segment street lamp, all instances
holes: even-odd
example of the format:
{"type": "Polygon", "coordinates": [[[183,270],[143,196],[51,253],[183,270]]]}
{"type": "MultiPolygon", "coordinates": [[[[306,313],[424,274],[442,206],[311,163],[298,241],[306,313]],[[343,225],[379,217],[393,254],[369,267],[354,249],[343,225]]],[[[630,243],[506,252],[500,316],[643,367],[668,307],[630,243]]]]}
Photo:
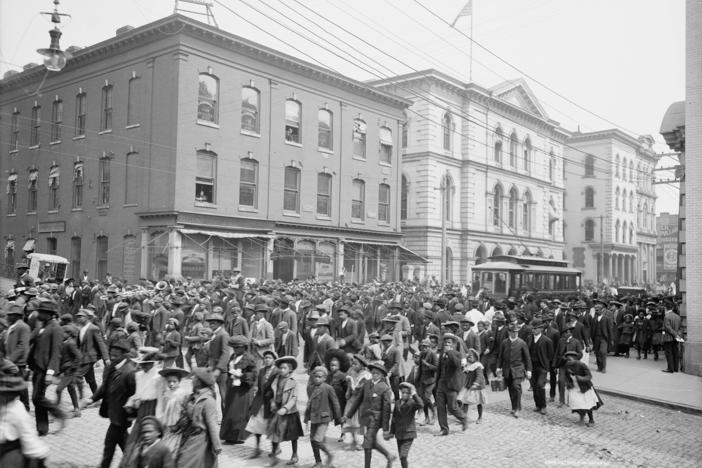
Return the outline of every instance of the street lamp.
{"type": "Polygon", "coordinates": [[[51,22],[54,23],[54,28],[49,31],[51,42],[48,48],[37,49],[38,53],[46,58],[44,60],[44,65],[48,71],[60,71],[65,67],[67,60],[71,58],[71,54],[61,50],[59,43],[60,38],[62,34],[58,27],[61,22],[61,16],[69,16],[71,15],[59,13],[58,10],[59,0],[54,0],[54,12],[41,12],[41,14],[51,15],[51,22]]]}

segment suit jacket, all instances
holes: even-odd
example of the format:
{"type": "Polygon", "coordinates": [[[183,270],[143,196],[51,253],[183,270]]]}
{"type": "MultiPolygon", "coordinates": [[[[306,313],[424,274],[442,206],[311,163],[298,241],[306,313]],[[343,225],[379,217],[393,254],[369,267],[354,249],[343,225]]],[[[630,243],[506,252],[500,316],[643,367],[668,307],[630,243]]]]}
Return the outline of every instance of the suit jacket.
{"type": "Polygon", "coordinates": [[[359,387],[348,402],[345,415],[349,419],[358,409],[360,424],[368,428],[382,428],[383,431],[389,431],[391,412],[392,391],[385,380],[380,380],[376,383],[369,379],[363,382],[363,386],[359,387]]]}
{"type": "Polygon", "coordinates": [[[415,420],[415,414],[417,410],[423,408],[423,403],[419,395],[415,394],[405,403],[397,401],[394,406],[390,431],[398,441],[402,440],[415,439],[417,435],[415,420]]]}
{"type": "Polygon", "coordinates": [[[209,342],[209,349],[208,366],[211,370],[218,369],[224,374],[227,370],[227,365],[229,358],[229,351],[228,344],[229,336],[222,326],[213,335],[209,342]]]}
{"type": "Polygon", "coordinates": [[[473,348],[480,354],[482,349],[480,339],[477,333],[471,329],[467,332],[462,332],[460,337],[462,338],[464,342],[466,347],[465,352],[469,349],[473,348]]]}
{"type": "Polygon", "coordinates": [[[80,338],[80,330],[78,337],[78,343],[82,356],[82,364],[94,363],[101,359],[105,361],[109,360],[108,350],[99,328],[91,323],[88,327],[82,340],[80,338]]]}
{"type": "Polygon", "coordinates": [[[259,357],[262,358],[265,351],[270,350],[272,351],[274,346],[274,333],[273,326],[268,322],[264,318],[253,324],[250,331],[251,335],[250,337],[252,341],[251,346],[252,352],[259,357]]]}
{"type": "Polygon", "coordinates": [[[316,365],[324,365],[326,353],[331,349],[335,349],[337,347],[334,339],[329,334],[321,335],[317,333],[314,338],[314,351],[310,357],[310,362],[309,366],[311,370],[316,365]]]}
{"type": "Polygon", "coordinates": [[[63,331],[56,321],[52,319],[48,321],[42,329],[35,329],[32,339],[33,343],[30,359],[32,369],[42,371],[53,370],[56,375],[59,371],[61,349],[63,341],[63,331]]]}
{"type": "Polygon", "coordinates": [[[128,427],[131,423],[126,412],[123,407],[129,398],[134,394],[136,389],[135,372],[135,368],[132,362],[126,359],[123,365],[118,370],[113,362],[105,370],[101,386],[92,397],[93,401],[97,401],[102,400],[99,412],[100,416],[109,419],[111,424],[123,427],[128,427]]]}
{"type": "Polygon", "coordinates": [[[382,360],[388,373],[395,377],[404,377],[403,368],[401,365],[402,360],[402,353],[401,348],[394,344],[391,344],[387,349],[383,350],[382,355],[382,360]]]}
{"type": "Polygon", "coordinates": [[[275,351],[278,356],[297,356],[298,350],[297,341],[293,332],[289,330],[284,338],[282,333],[277,333],[275,339],[275,351]]]}
{"type": "Polygon", "coordinates": [[[438,363],[438,356],[435,351],[429,349],[421,353],[420,357],[418,381],[421,385],[428,386],[434,384],[436,381],[436,374],[438,363]]]}
{"type": "Polygon", "coordinates": [[[548,337],[541,333],[539,340],[535,342],[535,337],[532,337],[529,349],[533,369],[538,368],[544,370],[550,370],[554,352],[553,343],[548,337]]]}
{"type": "Polygon", "coordinates": [[[559,367],[565,365],[566,362],[565,353],[570,351],[574,351],[578,353],[578,360],[582,359],[583,353],[583,346],[580,340],[571,337],[570,341],[568,341],[564,338],[559,341],[557,351],[554,355],[554,367],[559,367]]]}
{"type": "Polygon", "coordinates": [[[500,360],[497,367],[502,369],[503,375],[506,378],[510,377],[514,379],[519,378],[525,378],[527,371],[532,371],[532,364],[530,354],[527,345],[522,339],[518,338],[513,342],[508,338],[501,342],[500,360]]]}
{"type": "Polygon", "coordinates": [[[77,370],[81,364],[82,360],[82,355],[74,339],[65,339],[62,345],[60,365],[60,369],[62,373],[69,374],[77,370]]]}
{"type": "Polygon", "coordinates": [[[463,380],[461,368],[461,354],[455,350],[451,350],[449,351],[443,351],[439,353],[439,357],[436,376],[437,380],[437,390],[452,391],[458,392],[462,388],[463,380]]]}
{"type": "Polygon", "coordinates": [[[543,334],[551,340],[553,345],[554,355],[558,348],[558,344],[560,340],[560,335],[559,331],[555,327],[553,322],[548,328],[544,330],[543,334]]]}
{"type": "Polygon", "coordinates": [[[344,327],[343,323],[339,323],[339,326],[336,331],[336,337],[344,341],[343,345],[340,346],[346,353],[357,353],[361,347],[361,343],[358,337],[358,327],[356,321],[348,318],[344,327]]]}
{"type": "Polygon", "coordinates": [[[8,331],[5,341],[5,357],[18,366],[23,366],[27,364],[27,360],[30,348],[30,340],[31,332],[29,327],[23,320],[18,320],[12,329],[8,331]]]}
{"type": "Polygon", "coordinates": [[[341,417],[341,407],[334,389],[328,384],[323,382],[318,386],[312,385],[308,385],[307,389],[308,397],[308,401],[304,417],[305,422],[309,421],[313,424],[328,423],[332,421],[339,425],[341,417]]]}
{"type": "Polygon", "coordinates": [[[613,340],[613,327],[611,319],[603,313],[599,318],[596,317],[593,323],[592,334],[592,338],[593,342],[603,340],[608,343],[611,343],[613,340]]]}
{"type": "Polygon", "coordinates": [[[665,332],[663,335],[662,340],[665,344],[665,342],[671,342],[676,340],[674,339],[678,336],[681,324],[681,319],[679,315],[672,311],[667,311],[664,316],[663,327],[665,332]]]}

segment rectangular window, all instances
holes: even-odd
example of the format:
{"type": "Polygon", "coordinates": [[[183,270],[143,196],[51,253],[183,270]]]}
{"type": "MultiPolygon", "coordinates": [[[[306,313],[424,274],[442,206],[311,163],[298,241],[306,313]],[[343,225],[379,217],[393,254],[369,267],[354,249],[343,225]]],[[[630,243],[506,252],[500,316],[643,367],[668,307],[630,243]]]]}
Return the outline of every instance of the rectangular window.
{"type": "Polygon", "coordinates": [[[58,166],[55,166],[50,169],[49,180],[49,211],[58,211],[60,202],[59,191],[59,187],[60,170],[58,166]]]}
{"type": "Polygon", "coordinates": [[[333,117],[331,111],[324,109],[320,109],[318,113],[318,146],[323,149],[332,150],[333,148],[333,131],[332,133],[333,117]]]}
{"type": "Polygon", "coordinates": [[[379,187],[378,217],[378,221],[390,222],[390,186],[386,184],[380,184],[379,187]]]}
{"type": "Polygon", "coordinates": [[[201,151],[197,153],[197,166],[196,185],[195,200],[198,202],[211,203],[215,203],[214,195],[215,193],[216,156],[215,154],[201,151]]]}
{"type": "Polygon", "coordinates": [[[112,130],[112,119],[113,97],[113,85],[107,85],[102,88],[102,94],[101,103],[102,109],[100,130],[103,131],[112,130]]]}
{"type": "Polygon", "coordinates": [[[284,202],[283,207],[284,211],[299,213],[300,201],[300,170],[296,168],[287,166],[285,169],[284,188],[284,202]]]}
{"type": "Polygon", "coordinates": [[[16,111],[12,113],[11,124],[10,150],[11,151],[19,151],[19,138],[20,128],[19,124],[20,112],[16,111]]]}
{"type": "Polygon", "coordinates": [[[319,173],[318,176],[317,201],[317,214],[324,216],[331,216],[331,200],[332,178],[331,174],[319,173]]]}
{"type": "Polygon", "coordinates": [[[127,117],[127,126],[136,125],[140,123],[140,113],[142,97],[142,91],[141,78],[134,76],[129,80],[128,87],[127,117]]]}
{"type": "Polygon", "coordinates": [[[52,114],[51,137],[51,142],[57,142],[61,140],[61,136],[63,119],[63,100],[55,100],[52,105],[52,114]]]}
{"type": "Polygon", "coordinates": [[[16,173],[11,173],[8,179],[7,189],[6,189],[8,204],[7,202],[8,210],[8,214],[16,214],[17,188],[17,177],[18,177],[16,173]]]}
{"type": "Polygon", "coordinates": [[[258,134],[260,133],[260,92],[255,88],[248,86],[244,86],[242,89],[241,103],[242,107],[241,116],[241,126],[242,130],[253,133],[258,134]]]}
{"type": "Polygon", "coordinates": [[[353,156],[365,159],[366,157],[366,135],[367,127],[365,122],[359,119],[354,120],[353,137],[353,156]]]}
{"type": "Polygon", "coordinates": [[[84,171],[84,166],[82,162],[79,162],[74,165],[73,180],[72,208],[77,209],[82,208],[83,202],[83,193],[84,171]]]}
{"type": "Polygon", "coordinates": [[[285,140],[288,142],[301,143],[301,104],[293,99],[286,100],[285,115],[285,140]]]}
{"type": "Polygon", "coordinates": [[[392,161],[393,141],[392,137],[392,133],[390,129],[386,127],[381,127],[379,133],[380,139],[379,143],[380,161],[386,163],[390,164],[392,161]]]}
{"type": "Polygon", "coordinates": [[[71,250],[70,252],[71,270],[70,274],[77,279],[81,272],[80,268],[81,258],[81,237],[71,237],[71,250]]]}
{"type": "Polygon", "coordinates": [[[40,126],[41,122],[40,115],[41,106],[35,106],[32,109],[31,120],[30,146],[35,146],[39,145],[40,139],[40,126]]]}
{"type": "Polygon", "coordinates": [[[99,168],[99,206],[105,206],[109,205],[110,199],[110,159],[105,157],[100,159],[99,168]]]}
{"type": "Polygon", "coordinates": [[[352,211],[351,215],[353,219],[363,220],[365,217],[365,185],[364,181],[357,179],[353,180],[352,195],[352,211]]]}
{"type": "Polygon", "coordinates": [[[104,281],[108,272],[108,237],[104,236],[99,236],[96,240],[96,258],[97,262],[96,275],[98,281],[104,281]]]}
{"type": "Polygon", "coordinates": [[[256,209],[257,207],[257,190],[258,168],[258,162],[252,159],[241,160],[240,177],[240,182],[239,205],[256,209]]]}
{"type": "Polygon", "coordinates": [[[53,237],[48,237],[47,240],[47,253],[51,255],[56,255],[57,253],[57,238],[53,237]]]}
{"type": "Polygon", "coordinates": [[[126,155],[125,184],[125,199],[124,203],[127,205],[135,205],[138,203],[140,170],[139,163],[139,153],[131,152],[126,155]]]}
{"type": "Polygon", "coordinates": [[[76,96],[76,115],[75,136],[84,136],[86,129],[87,98],[86,93],[81,93],[76,96]]]}
{"type": "Polygon", "coordinates": [[[28,197],[28,205],[27,212],[37,212],[38,194],[38,171],[31,171],[29,174],[28,197]]]}

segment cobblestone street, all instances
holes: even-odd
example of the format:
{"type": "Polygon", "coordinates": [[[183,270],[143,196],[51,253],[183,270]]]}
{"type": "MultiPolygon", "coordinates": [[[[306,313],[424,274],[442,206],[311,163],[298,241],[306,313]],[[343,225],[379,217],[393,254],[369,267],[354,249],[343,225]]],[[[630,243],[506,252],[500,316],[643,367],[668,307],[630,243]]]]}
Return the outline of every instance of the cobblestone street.
{"type": "MultiPolygon", "coordinates": [[[[491,393],[494,402],[486,407],[483,425],[472,424],[465,433],[461,433],[458,424],[452,426],[452,433],[446,437],[433,437],[438,428],[418,427],[419,435],[410,452],[410,465],[416,467],[465,467],[467,462],[481,466],[554,466],[659,467],[666,466],[689,467],[699,466],[702,452],[699,436],[702,432],[702,417],[620,398],[603,396],[606,405],[595,412],[596,426],[589,428],[577,424],[577,416],[565,408],[550,407],[546,417],[533,412],[532,393],[524,391],[524,410],[520,419],[514,419],[509,413],[509,404],[502,394],[491,393]]],[[[99,463],[107,421],[99,417],[96,408],[84,410],[82,418],[70,420],[64,432],[47,436],[45,440],[52,446],[49,467],[94,467],[99,463]]],[[[269,463],[268,456],[248,461],[253,447],[253,439],[240,446],[225,446],[220,459],[220,467],[259,467],[269,463]]],[[[327,439],[335,454],[335,466],[339,468],[359,467],[363,462],[363,453],[346,450],[336,442],[339,428],[331,428],[327,439]]],[[[300,467],[310,467],[313,462],[308,436],[300,440],[300,467]]],[[[280,466],[290,457],[290,445],[284,442],[280,466]]],[[[374,467],[385,466],[384,459],[374,452],[374,467]]],[[[304,396],[304,381],[299,375],[300,394],[304,396]]],[[[395,441],[384,442],[396,453],[395,441]]],[[[475,409],[471,407],[470,418],[476,418],[475,409]]],[[[264,440],[262,449],[269,450],[269,443],[264,440]]],[[[119,451],[112,466],[118,466],[119,451]]]]}

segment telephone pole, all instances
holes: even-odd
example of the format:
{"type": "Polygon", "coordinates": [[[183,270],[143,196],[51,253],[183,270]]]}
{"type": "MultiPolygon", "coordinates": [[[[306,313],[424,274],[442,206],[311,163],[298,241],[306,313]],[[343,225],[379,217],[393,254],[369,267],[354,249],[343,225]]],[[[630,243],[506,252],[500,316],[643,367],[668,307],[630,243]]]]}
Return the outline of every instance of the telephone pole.
{"type": "Polygon", "coordinates": [[[441,266],[440,276],[442,289],[444,288],[446,283],[446,216],[446,175],[442,176],[440,186],[434,189],[441,191],[441,207],[440,211],[441,217],[441,266]]]}
{"type": "Polygon", "coordinates": [[[604,240],[603,231],[604,233],[603,218],[604,218],[601,214],[600,219],[600,274],[598,280],[598,285],[604,277],[604,240]]]}

